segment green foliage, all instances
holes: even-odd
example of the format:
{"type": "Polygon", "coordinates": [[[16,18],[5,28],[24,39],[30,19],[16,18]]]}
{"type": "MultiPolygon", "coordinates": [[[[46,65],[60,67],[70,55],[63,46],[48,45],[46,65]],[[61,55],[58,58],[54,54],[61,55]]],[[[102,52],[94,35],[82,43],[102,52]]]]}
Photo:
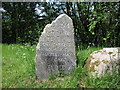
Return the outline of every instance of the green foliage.
{"type": "Polygon", "coordinates": [[[114,19],[119,20],[120,18],[118,17],[113,17],[120,14],[118,14],[119,7],[119,3],[93,3],[94,9],[92,11],[92,15],[91,13],[88,19],[90,23],[89,24],[89,30],[91,34],[92,34],[94,39],[93,38],[93,42],[97,42],[97,43],[101,42],[101,46],[102,45],[108,46],[108,42],[109,44],[109,46],[119,46],[117,42],[118,39],[116,39],[120,37],[117,35],[120,34],[118,31],[118,29],[115,25],[118,23],[114,21],[116,20],[114,19]],[[118,34],[116,34],[115,35],[116,30],[118,34]],[[117,7],[116,8],[116,9],[113,8],[117,7]]]}
{"type": "Polygon", "coordinates": [[[4,44],[2,44],[2,84],[3,88],[78,88],[82,87],[89,88],[120,88],[119,81],[120,83],[120,79],[118,74],[109,75],[109,74],[101,78],[95,78],[89,77],[89,74],[84,66],[87,58],[91,52],[101,49],[103,47],[91,47],[87,49],[79,50],[76,52],[78,64],[74,72],[70,75],[64,76],[65,77],[57,76],[59,77],[54,76],[50,76],[49,80],[40,80],[36,78],[35,69],[35,46],[27,46],[11,44],[10,45],[4,44]]]}
{"type": "MultiPolygon", "coordinates": [[[[82,39],[81,40],[83,44],[86,44],[92,43],[94,44],[93,46],[118,46],[116,47],[120,46],[120,35],[119,28],[120,24],[119,23],[120,19],[120,15],[119,11],[120,7],[119,2],[58,2],[60,3],[54,2],[35,2],[37,3],[21,2],[22,3],[14,2],[15,3],[9,2],[10,3],[3,2],[2,4],[3,8],[8,12],[2,14],[2,27],[3,43],[19,43],[24,44],[26,43],[32,45],[37,44],[38,39],[42,32],[45,25],[52,22],[56,17],[62,13],[65,13],[72,18],[74,26],[75,39],[76,38],[82,39]],[[43,16],[35,15],[34,11],[36,6],[36,4],[38,4],[40,9],[40,7],[44,7],[44,10],[43,8],[42,13],[46,13],[47,14],[43,16]],[[40,20],[38,18],[44,18],[40,20]]],[[[76,43],[76,48],[78,48],[80,44],[78,43],[76,43]]]]}
{"type": "Polygon", "coordinates": [[[30,43],[31,45],[35,44],[36,39],[38,39],[38,35],[39,35],[37,26],[38,24],[38,22],[36,18],[37,17],[34,13],[34,11],[36,3],[27,3],[29,2],[25,3],[12,2],[8,3],[2,3],[3,8],[8,12],[2,14],[2,28],[3,38],[2,42],[5,43],[19,43],[23,44],[26,43],[30,43]]]}

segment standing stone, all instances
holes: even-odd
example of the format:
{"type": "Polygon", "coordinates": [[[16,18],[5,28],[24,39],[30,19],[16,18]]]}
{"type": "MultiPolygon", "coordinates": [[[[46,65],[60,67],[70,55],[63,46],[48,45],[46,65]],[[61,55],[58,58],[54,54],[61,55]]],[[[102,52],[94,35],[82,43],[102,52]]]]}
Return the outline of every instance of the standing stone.
{"type": "Polygon", "coordinates": [[[36,48],[36,73],[39,79],[48,79],[49,75],[64,74],[68,74],[72,71],[73,71],[76,65],[75,47],[74,38],[74,32],[72,20],[70,17],[65,14],[62,14],[56,18],[56,20],[51,23],[46,25],[42,34],[39,40],[39,42],[36,48]]]}
{"type": "Polygon", "coordinates": [[[100,77],[108,73],[112,74],[114,72],[119,72],[120,70],[120,48],[103,48],[102,50],[94,51],[93,54],[92,52],[88,58],[87,63],[88,64],[86,64],[89,71],[91,72],[92,76],[96,76],[100,77]]]}

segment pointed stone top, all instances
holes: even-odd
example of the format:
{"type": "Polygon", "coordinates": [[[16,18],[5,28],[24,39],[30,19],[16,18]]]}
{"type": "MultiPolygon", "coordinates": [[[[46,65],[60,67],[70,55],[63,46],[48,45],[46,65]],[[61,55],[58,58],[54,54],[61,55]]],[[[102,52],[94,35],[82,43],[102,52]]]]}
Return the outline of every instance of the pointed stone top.
{"type": "Polygon", "coordinates": [[[66,19],[71,21],[72,23],[72,19],[66,14],[62,14],[58,16],[52,23],[55,23],[60,20],[60,21],[63,20],[64,21],[66,19]]]}
{"type": "Polygon", "coordinates": [[[57,19],[65,17],[72,19],[66,14],[62,14],[60,15],[55,19],[57,19]]]}
{"type": "MultiPolygon", "coordinates": [[[[60,15],[53,21],[52,22],[52,23],[46,25],[42,33],[42,35],[48,31],[52,30],[51,29],[47,29],[50,28],[52,26],[56,27],[54,26],[58,27],[56,28],[60,27],[60,24],[67,23],[72,24],[72,19],[66,14],[62,14],[60,15]]],[[[54,31],[55,31],[55,30],[54,29],[54,31]]]]}

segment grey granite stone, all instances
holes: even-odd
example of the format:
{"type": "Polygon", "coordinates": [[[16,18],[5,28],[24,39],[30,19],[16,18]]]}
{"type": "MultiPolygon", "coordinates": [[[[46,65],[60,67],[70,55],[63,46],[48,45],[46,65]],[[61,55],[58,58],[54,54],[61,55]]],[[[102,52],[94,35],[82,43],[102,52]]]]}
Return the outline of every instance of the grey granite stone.
{"type": "Polygon", "coordinates": [[[38,78],[41,79],[48,79],[49,75],[67,74],[70,74],[74,69],[76,65],[75,47],[74,38],[74,32],[72,20],[70,17],[65,14],[62,14],[56,18],[57,19],[50,24],[47,24],[44,29],[42,34],[39,40],[39,42],[36,48],[36,73],[38,78]]]}

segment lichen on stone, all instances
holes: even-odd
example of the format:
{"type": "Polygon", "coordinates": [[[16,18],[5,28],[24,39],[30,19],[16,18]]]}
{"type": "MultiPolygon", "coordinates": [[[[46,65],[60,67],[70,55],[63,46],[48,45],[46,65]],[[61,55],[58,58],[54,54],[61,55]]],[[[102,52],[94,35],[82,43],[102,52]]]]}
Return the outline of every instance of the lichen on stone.
{"type": "Polygon", "coordinates": [[[100,64],[100,61],[98,60],[93,63],[93,64],[97,66],[100,64]]]}
{"type": "Polygon", "coordinates": [[[95,72],[96,70],[95,69],[95,65],[92,65],[92,67],[90,67],[89,71],[91,72],[95,72]]]}
{"type": "Polygon", "coordinates": [[[104,64],[108,64],[109,62],[109,60],[102,60],[102,61],[104,64]]]}
{"type": "Polygon", "coordinates": [[[108,52],[108,54],[112,54],[114,52],[108,52]]]}

